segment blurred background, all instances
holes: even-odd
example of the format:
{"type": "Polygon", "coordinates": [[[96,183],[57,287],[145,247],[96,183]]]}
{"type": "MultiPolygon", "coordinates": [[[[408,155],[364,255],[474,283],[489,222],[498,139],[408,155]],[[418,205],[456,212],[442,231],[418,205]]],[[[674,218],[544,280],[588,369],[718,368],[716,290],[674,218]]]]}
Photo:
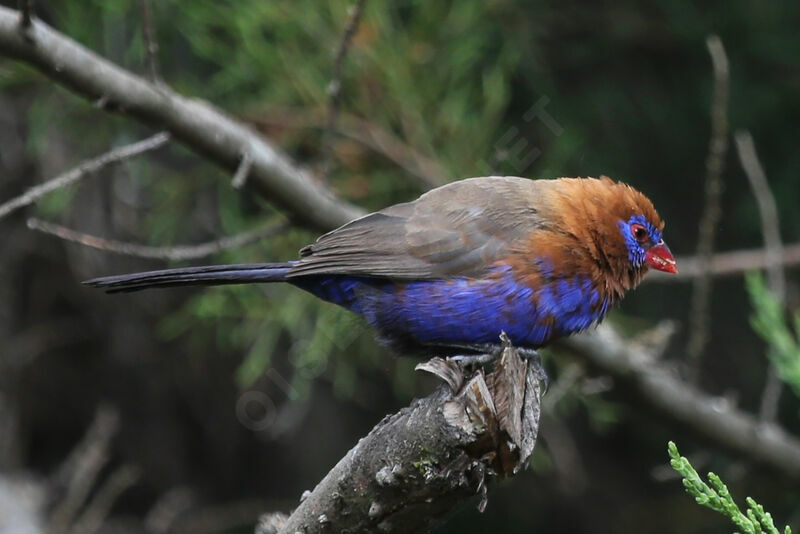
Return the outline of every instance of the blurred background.
{"type": "MultiPolygon", "coordinates": [[[[354,0],[216,1],[56,0],[35,2],[36,15],[61,32],[141,77],[156,76],[177,91],[212,103],[257,128],[343,197],[370,210],[412,198],[447,181],[491,173],[541,178],[610,175],[647,193],[667,222],[665,237],[677,256],[695,256],[704,208],[714,75],[705,40],[715,33],[724,45],[729,63],[728,132],[750,130],[777,204],[781,236],[787,245],[800,241],[800,153],[797,149],[800,114],[800,5],[795,1],[526,2],[519,0],[367,1],[353,21],[354,0]],[[354,30],[340,62],[336,60],[348,24],[354,30]],[[147,32],[158,47],[148,62],[147,32]]],[[[250,532],[260,512],[288,509],[386,414],[431,391],[435,383],[413,372],[414,361],[392,358],[357,319],[292,287],[257,286],[177,290],[110,296],[82,287],[79,281],[96,276],[194,263],[253,262],[290,259],[319,233],[293,223],[264,197],[231,187],[231,175],[173,141],[107,168],[0,220],[0,515],[17,516],[19,532],[114,532],[250,532]],[[203,243],[248,232],[264,237],[245,245],[179,262],[137,256],[169,256],[173,246],[203,243]],[[82,246],[27,227],[29,217],[121,243],[129,256],[82,246]]],[[[726,519],[696,505],[667,467],[666,442],[674,439],[700,470],[718,472],[739,499],[755,496],[780,523],[800,527],[799,483],[724,450],[643,406],[632,392],[557,347],[544,351],[556,395],[549,402],[531,469],[512,480],[494,484],[485,514],[466,506],[439,532],[666,533],[730,533],[726,519]]],[[[0,57],[0,204],[92,157],[156,133],[127,117],[105,113],[22,63],[0,57]]],[[[754,414],[760,409],[768,365],[766,341],[750,326],[753,306],[741,273],[712,279],[707,340],[695,365],[697,386],[754,414]]],[[[691,278],[671,281],[653,277],[612,312],[609,321],[633,336],[670,319],[676,327],[662,359],[683,370],[694,325],[691,278]]],[[[717,251],[763,247],[759,208],[732,141],[722,158],[721,218],[712,228],[717,251]]],[[[793,388],[784,388],[775,419],[788,431],[800,435],[800,402],[793,388]]],[[[786,267],[785,310],[800,309],[799,269],[786,267]]]]}

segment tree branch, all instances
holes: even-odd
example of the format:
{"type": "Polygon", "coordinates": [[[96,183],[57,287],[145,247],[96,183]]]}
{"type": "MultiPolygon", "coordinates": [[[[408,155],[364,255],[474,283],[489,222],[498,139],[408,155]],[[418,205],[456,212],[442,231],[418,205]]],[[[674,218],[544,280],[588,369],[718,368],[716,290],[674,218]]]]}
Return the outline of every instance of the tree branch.
{"type": "MultiPolygon", "coordinates": [[[[339,119],[334,126],[336,133],[354,140],[380,154],[381,154],[419,180],[420,185],[424,188],[438,187],[450,181],[449,175],[439,162],[424,155],[392,134],[359,117],[339,113],[339,119]]],[[[257,117],[247,118],[248,122],[262,128],[271,126],[325,129],[325,118],[303,109],[290,109],[262,113],[257,117]]]]}
{"type": "Polygon", "coordinates": [[[57,237],[64,240],[108,252],[141,258],[177,261],[197,259],[213,255],[222,251],[244,246],[280,232],[288,228],[288,223],[273,224],[209,242],[193,245],[155,247],[106,239],[76,231],[57,224],[51,223],[35,218],[30,218],[27,223],[29,228],[57,237]]]}
{"type": "MultiPolygon", "coordinates": [[[[764,171],[758,159],[753,139],[749,131],[736,131],[735,142],[740,161],[749,182],[757,203],[760,216],[765,248],[765,255],[769,288],[775,299],[782,305],[785,299],[786,283],[785,275],[781,262],[783,251],[777,206],[764,171]]],[[[767,371],[767,377],[762,397],[760,412],[761,419],[772,421],[777,417],[779,399],[784,385],[774,365],[770,364],[767,371]]]]}
{"type": "Polygon", "coordinates": [[[84,162],[72,169],[51,179],[44,183],[30,189],[23,194],[0,205],[0,219],[21,208],[34,203],[47,194],[56,190],[70,185],[96,172],[110,164],[116,163],[162,146],[169,140],[169,134],[161,132],[144,140],[112,150],[98,157],[84,162]]]}
{"type": "Polygon", "coordinates": [[[333,131],[335,130],[341,100],[342,74],[343,63],[361,19],[366,0],[356,0],[349,10],[348,18],[335,56],[333,74],[327,90],[328,94],[327,118],[326,127],[323,134],[322,150],[323,164],[323,174],[327,175],[330,171],[330,155],[333,131]]]}
{"type": "Polygon", "coordinates": [[[764,171],[758,159],[753,139],[748,131],[738,131],[735,135],[735,141],[739,158],[757,202],[761,219],[765,250],[766,268],[768,276],[769,286],[774,295],[781,303],[785,299],[786,282],[782,264],[783,251],[777,206],[764,171]]]}
{"type": "Polygon", "coordinates": [[[155,83],[159,82],[158,55],[158,46],[152,21],[151,7],[148,0],[140,0],[141,19],[143,46],[145,53],[145,59],[148,69],[149,78],[151,82],[155,83]]]}
{"type": "Polygon", "coordinates": [[[242,189],[245,185],[252,166],[252,159],[248,153],[244,153],[242,156],[241,161],[231,182],[231,186],[235,189],[242,189]]]}
{"type": "Polygon", "coordinates": [[[288,518],[271,514],[263,518],[257,532],[275,534],[346,532],[354,533],[373,532],[411,533],[426,532],[438,525],[453,508],[480,495],[479,509],[485,506],[487,474],[494,472],[501,476],[511,476],[526,466],[536,441],[540,412],[540,387],[537,366],[521,359],[505,338],[502,357],[490,374],[480,369],[468,375],[455,363],[437,359],[417,367],[433,373],[447,382],[428,397],[416,400],[408,407],[385,418],[344,457],[313,490],[305,495],[297,509],[288,518]]]}
{"type": "Polygon", "coordinates": [[[711,295],[712,281],[708,268],[713,253],[715,232],[721,213],[722,173],[728,146],[728,119],[727,115],[729,88],[729,75],[728,60],[722,43],[718,35],[710,35],[706,42],[713,68],[714,80],[711,108],[711,133],[706,163],[705,204],[699,227],[697,254],[702,266],[703,274],[694,280],[689,319],[691,327],[687,349],[689,378],[696,383],[699,376],[701,359],[709,337],[710,321],[708,310],[711,295]]]}
{"type": "Polygon", "coordinates": [[[0,6],[0,54],[16,58],[34,66],[46,75],[91,100],[102,102],[104,109],[123,112],[144,123],[166,129],[191,149],[232,172],[238,167],[242,154],[248,153],[253,160],[250,183],[265,197],[281,205],[297,220],[317,229],[330,230],[363,214],[362,210],[337,198],[332,192],[299,167],[285,153],[249,128],[234,120],[205,101],[187,98],[163,86],[157,86],[113,64],[38,20],[33,20],[29,32],[35,41],[35,45],[19,33],[19,12],[0,6]]]}
{"type": "MultiPolygon", "coordinates": [[[[680,257],[676,259],[680,269],[679,273],[672,275],[656,272],[649,273],[644,282],[668,283],[683,282],[698,277],[707,272],[714,276],[726,276],[739,275],[751,270],[766,269],[770,264],[771,260],[762,248],[723,252],[712,255],[710,263],[707,265],[695,256],[680,257]]],[[[800,242],[783,246],[779,263],[785,267],[793,267],[800,266],[800,242]]]]}
{"type": "Polygon", "coordinates": [[[731,451],[768,466],[792,480],[800,480],[800,440],[789,434],[778,425],[763,421],[734,407],[724,398],[711,396],[682,381],[673,373],[667,370],[648,349],[623,340],[609,324],[599,326],[595,331],[564,339],[561,344],[577,352],[594,366],[612,375],[620,382],[631,389],[635,395],[675,424],[687,427],[700,436],[708,440],[721,449],[731,451]]]}

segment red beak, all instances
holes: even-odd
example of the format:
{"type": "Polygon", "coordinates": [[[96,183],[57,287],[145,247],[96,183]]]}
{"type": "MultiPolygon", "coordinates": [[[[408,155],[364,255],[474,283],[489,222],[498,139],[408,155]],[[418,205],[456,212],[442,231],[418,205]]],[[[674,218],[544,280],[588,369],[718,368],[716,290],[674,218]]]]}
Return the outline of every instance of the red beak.
{"type": "Polygon", "coordinates": [[[659,243],[649,248],[646,252],[645,261],[651,268],[671,274],[676,274],[678,271],[677,265],[674,257],[667,245],[666,245],[662,239],[659,243]]]}

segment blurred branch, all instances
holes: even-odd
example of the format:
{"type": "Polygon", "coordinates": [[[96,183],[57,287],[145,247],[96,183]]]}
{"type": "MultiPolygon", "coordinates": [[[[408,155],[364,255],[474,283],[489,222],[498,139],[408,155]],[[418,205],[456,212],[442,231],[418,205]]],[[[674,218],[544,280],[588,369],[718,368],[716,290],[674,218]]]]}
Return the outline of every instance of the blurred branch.
{"type": "Polygon", "coordinates": [[[72,344],[85,340],[90,337],[90,331],[82,319],[66,315],[46,319],[27,327],[5,339],[4,355],[0,363],[0,373],[7,373],[16,368],[31,364],[36,358],[45,352],[59,348],[67,347],[72,344]]]}
{"type": "Polygon", "coordinates": [[[480,369],[468,375],[458,364],[437,358],[417,367],[434,374],[445,381],[434,393],[385,418],[344,457],[311,492],[305,494],[297,508],[286,518],[269,515],[261,520],[257,533],[381,532],[406,533],[426,532],[440,524],[455,506],[479,496],[479,510],[486,506],[486,476],[492,472],[509,477],[525,467],[535,444],[539,424],[541,392],[537,367],[524,361],[505,338],[503,354],[491,374],[480,369]]]}
{"type": "MultiPolygon", "coordinates": [[[[679,274],[671,275],[654,272],[649,273],[644,282],[669,283],[681,282],[696,278],[706,273],[715,276],[725,276],[740,275],[749,271],[768,268],[771,261],[767,256],[763,248],[723,252],[712,255],[710,264],[706,267],[697,256],[678,257],[676,260],[680,268],[679,274]]],[[[793,267],[800,266],[800,242],[783,246],[780,258],[780,264],[785,267],[793,267]]]]}
{"type": "Polygon", "coordinates": [[[232,119],[208,103],[197,99],[189,99],[163,86],[157,86],[106,60],[38,20],[33,20],[30,30],[36,41],[35,45],[21,36],[18,30],[19,12],[0,6],[0,54],[24,61],[75,92],[101,104],[104,109],[123,112],[144,123],[164,128],[198,154],[233,172],[237,167],[243,153],[249,153],[253,159],[252,178],[249,182],[264,197],[283,206],[295,219],[315,228],[329,230],[345,223],[363,214],[362,210],[336,197],[333,192],[315,180],[280,149],[244,125],[232,119]]]}
{"type": "MultiPolygon", "coordinates": [[[[749,131],[736,131],[735,142],[740,161],[757,202],[760,216],[765,248],[765,257],[769,288],[777,302],[782,305],[785,299],[786,283],[785,274],[781,262],[783,251],[777,206],[764,171],[758,159],[753,139],[749,131]]],[[[783,384],[774,365],[769,365],[766,382],[761,401],[760,414],[761,418],[768,421],[775,420],[783,384]]]]}
{"type": "Polygon", "coordinates": [[[0,204],[0,219],[21,208],[34,203],[47,194],[56,190],[70,185],[96,172],[110,164],[117,163],[151,150],[161,147],[169,140],[169,134],[162,132],[143,140],[112,150],[98,157],[84,162],[72,169],[38,186],[31,188],[22,195],[0,204]]]}
{"type": "Polygon", "coordinates": [[[781,303],[784,299],[786,288],[786,280],[782,266],[783,248],[780,232],[779,219],[776,203],[763,169],[758,159],[753,139],[749,131],[737,131],[735,135],[735,141],[740,161],[749,181],[759,209],[765,248],[766,267],[770,289],[781,303]]]}
{"type": "Polygon", "coordinates": [[[65,491],[63,498],[56,505],[50,516],[48,531],[53,533],[68,532],[79,512],[85,503],[108,458],[109,443],[118,430],[119,416],[116,410],[108,406],[101,406],[97,410],[93,421],[82,440],[73,450],[55,475],[51,485],[54,492],[63,487],[65,491]]]}
{"type": "MultiPolygon", "coordinates": [[[[0,442],[0,473],[5,473],[12,472],[20,467],[19,463],[21,459],[21,446],[22,442],[20,409],[16,398],[5,393],[4,388],[0,388],[0,434],[3,438],[0,442]]],[[[18,375],[11,375],[7,369],[2,369],[5,378],[16,378],[18,375]]],[[[0,509],[2,509],[2,503],[0,503],[0,509]]],[[[0,483],[2,479],[0,476],[0,483]]]]}
{"type": "Polygon", "coordinates": [[[683,381],[655,358],[652,350],[623,339],[609,324],[603,324],[593,331],[565,339],[560,344],[575,351],[601,371],[610,374],[642,403],[676,424],[688,428],[720,449],[728,450],[770,467],[780,474],[793,480],[800,480],[800,441],[775,423],[761,420],[734,407],[725,398],[708,395],[683,381]]]}
{"type": "Polygon", "coordinates": [[[149,0],[140,0],[143,46],[145,53],[145,58],[148,69],[150,81],[155,83],[159,81],[159,74],[157,54],[158,52],[158,45],[153,27],[151,9],[149,0]]]}
{"type": "Polygon", "coordinates": [[[690,331],[687,349],[689,378],[694,382],[698,380],[702,356],[709,337],[710,319],[708,310],[711,296],[712,280],[708,270],[713,252],[715,231],[721,215],[720,201],[722,186],[721,177],[728,145],[728,119],[727,115],[729,88],[729,75],[728,60],[722,42],[718,36],[710,35],[706,42],[713,66],[714,84],[711,107],[711,134],[706,162],[705,205],[699,227],[699,235],[697,253],[701,263],[701,275],[694,282],[689,319],[690,331]]]}
{"type": "Polygon", "coordinates": [[[30,27],[32,23],[33,11],[33,0],[19,0],[18,4],[19,4],[20,17],[19,20],[20,27],[25,31],[30,27]]]}
{"type": "Polygon", "coordinates": [[[160,496],[152,506],[145,516],[143,523],[146,531],[155,534],[164,534],[177,531],[173,526],[178,518],[187,512],[193,505],[196,498],[193,491],[187,487],[180,486],[171,489],[160,496]]]}
{"type": "Polygon", "coordinates": [[[336,53],[332,78],[327,89],[328,94],[327,121],[323,136],[322,149],[323,175],[327,175],[330,171],[330,157],[332,138],[336,125],[341,100],[342,74],[343,63],[361,19],[366,0],[357,0],[349,9],[348,18],[336,53]]]}
{"type": "Polygon", "coordinates": [[[241,161],[232,180],[231,185],[234,189],[240,189],[244,187],[251,170],[253,161],[249,153],[245,152],[242,156],[241,161]]]}
{"type": "MultiPolygon", "coordinates": [[[[424,155],[395,136],[365,120],[351,115],[340,114],[335,130],[339,134],[354,140],[382,155],[417,178],[422,186],[426,189],[442,185],[450,181],[449,175],[436,160],[424,155]]],[[[274,112],[254,118],[248,118],[247,121],[262,127],[266,126],[325,129],[325,120],[317,114],[299,109],[274,112]]]]}
{"type": "Polygon", "coordinates": [[[238,248],[284,231],[289,227],[288,223],[271,224],[232,236],[196,245],[156,247],[110,240],[76,231],[54,223],[46,222],[36,218],[30,218],[27,223],[29,228],[57,237],[61,239],[108,252],[135,257],[173,261],[196,259],[209,256],[222,251],[238,248]]]}
{"type": "Polygon", "coordinates": [[[121,494],[132,486],[138,481],[140,474],[136,467],[125,465],[116,470],[104,481],[79,518],[72,526],[70,530],[70,534],[93,534],[98,531],[107,517],[114,503],[121,494]]]}

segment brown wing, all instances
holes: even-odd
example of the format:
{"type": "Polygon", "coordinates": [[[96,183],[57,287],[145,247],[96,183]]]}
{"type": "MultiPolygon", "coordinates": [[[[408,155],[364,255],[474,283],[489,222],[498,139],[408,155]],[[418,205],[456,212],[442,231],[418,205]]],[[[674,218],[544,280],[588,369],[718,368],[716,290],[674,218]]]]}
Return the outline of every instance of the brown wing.
{"type": "Polygon", "coordinates": [[[538,183],[524,178],[504,177],[489,177],[463,180],[432,190],[413,202],[395,205],[356,220],[320,237],[315,243],[301,250],[302,259],[292,268],[289,277],[324,274],[344,274],[409,279],[432,279],[456,275],[477,276],[485,272],[490,264],[501,257],[511,243],[528,235],[532,231],[546,225],[536,206],[538,183]]]}

